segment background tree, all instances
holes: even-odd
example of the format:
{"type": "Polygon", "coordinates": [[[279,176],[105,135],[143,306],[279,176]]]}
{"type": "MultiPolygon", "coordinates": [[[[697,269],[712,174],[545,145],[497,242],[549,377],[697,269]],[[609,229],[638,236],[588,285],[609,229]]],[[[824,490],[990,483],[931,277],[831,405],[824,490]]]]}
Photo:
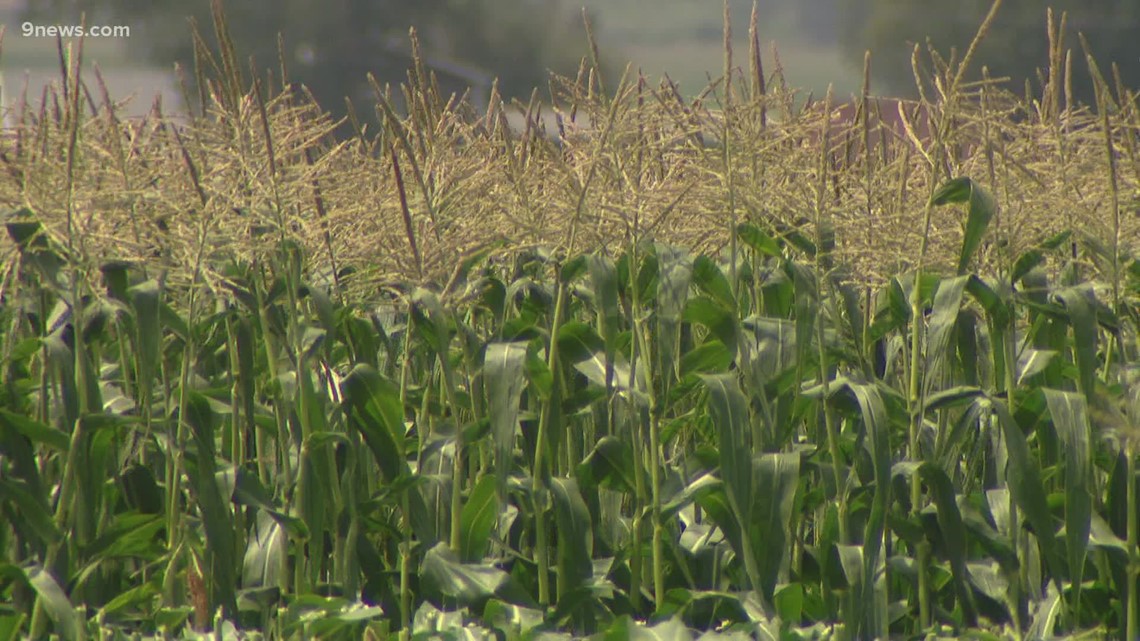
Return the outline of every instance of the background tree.
{"type": "MultiPolygon", "coordinates": [[[[545,87],[550,71],[573,73],[588,48],[580,15],[553,0],[244,0],[224,3],[225,14],[240,56],[253,56],[260,68],[278,69],[278,33],[284,37],[286,62],[292,81],[306,84],[323,107],[335,113],[343,112],[344,96],[367,98],[370,94],[365,75],[373,73],[381,83],[395,84],[405,80],[410,61],[409,27],[416,27],[425,57],[452,76],[487,80],[498,76],[503,95],[527,97],[534,87],[545,87]]],[[[127,45],[135,56],[165,65],[178,61],[189,67],[193,54],[190,20],[197,22],[200,31],[212,44],[213,34],[209,0],[47,0],[32,10],[40,16],[70,17],[86,12],[88,23],[118,23],[132,25],[132,37],[127,45]]]]}
{"type": "MultiPolygon", "coordinates": [[[[1007,76],[1011,78],[1011,90],[1020,91],[1027,79],[1039,90],[1037,70],[1047,67],[1046,6],[1052,6],[1057,16],[1063,11],[1069,15],[1065,43],[1074,53],[1073,87],[1076,100],[1089,104],[1095,101],[1092,83],[1077,35],[1084,34],[1102,71],[1108,75],[1112,61],[1119,65],[1125,84],[1131,86],[1140,81],[1140,39],[1137,34],[1140,0],[1056,0],[1046,5],[1035,0],[1006,0],[989,35],[980,50],[972,72],[978,77],[982,65],[987,65],[993,77],[1007,76]]],[[[867,48],[872,49],[877,92],[913,93],[915,89],[910,60],[913,43],[925,44],[928,37],[938,51],[947,56],[952,47],[963,53],[991,5],[991,0],[964,0],[954,3],[934,3],[921,0],[870,0],[864,22],[853,20],[849,27],[859,35],[846,41],[853,59],[867,48]]]]}

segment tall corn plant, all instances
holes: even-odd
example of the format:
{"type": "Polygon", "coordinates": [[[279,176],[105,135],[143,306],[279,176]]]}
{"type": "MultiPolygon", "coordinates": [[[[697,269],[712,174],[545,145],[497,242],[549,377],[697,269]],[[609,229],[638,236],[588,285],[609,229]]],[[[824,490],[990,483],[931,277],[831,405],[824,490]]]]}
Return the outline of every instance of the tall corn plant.
{"type": "MultiPolygon", "coordinates": [[[[624,158],[618,147],[650,148],[646,84],[620,82],[613,97],[585,69],[575,95],[601,126],[584,171],[570,164],[571,140],[503,139],[521,201],[535,208],[522,177],[536,155],[559,156],[581,234],[610,190],[620,191],[630,236],[618,250],[533,252],[492,260],[480,253],[460,261],[449,284],[399,287],[382,309],[344,304],[314,279],[314,261],[290,235],[272,115],[256,84],[245,96],[230,42],[216,58],[201,54],[202,67],[219,66],[218,112],[246,168],[234,175],[248,212],[266,223],[265,250],[234,262],[209,255],[209,216],[198,230],[192,278],[167,280],[125,263],[88,264],[77,244],[68,249],[27,209],[4,222],[15,252],[3,279],[0,504],[9,522],[0,533],[3,630],[83,638],[90,607],[97,624],[154,634],[237,625],[284,637],[441,634],[475,622],[511,638],[554,628],[626,638],[647,619],[661,636],[729,627],[771,638],[861,638],[977,631],[1012,638],[1044,638],[1107,624],[1129,636],[1136,629],[1135,322],[1136,268],[1117,243],[1064,234],[1002,261],[996,278],[977,269],[1000,211],[990,189],[969,178],[942,179],[950,158],[928,149],[935,178],[925,215],[963,204],[962,240],[953,271],[937,275],[923,263],[861,296],[835,255],[831,182],[842,168],[824,131],[808,226],[797,230],[737,217],[750,140],[766,143],[764,76],[755,51],[751,102],[727,90],[716,155],[732,230],[727,253],[702,255],[654,240],[646,204],[654,172],[648,153],[624,158]],[[1072,259],[1076,245],[1113,281],[1111,305],[1072,259]]],[[[374,148],[391,151],[393,172],[411,177],[398,211],[422,273],[419,229],[438,230],[447,201],[423,157],[439,141],[431,127],[446,109],[421,67],[406,88],[412,113],[402,119],[388,100],[385,129],[374,148]]],[[[217,203],[200,142],[171,133],[204,212],[217,203]]],[[[43,135],[71,143],[76,121],[46,124],[43,135]]]]}

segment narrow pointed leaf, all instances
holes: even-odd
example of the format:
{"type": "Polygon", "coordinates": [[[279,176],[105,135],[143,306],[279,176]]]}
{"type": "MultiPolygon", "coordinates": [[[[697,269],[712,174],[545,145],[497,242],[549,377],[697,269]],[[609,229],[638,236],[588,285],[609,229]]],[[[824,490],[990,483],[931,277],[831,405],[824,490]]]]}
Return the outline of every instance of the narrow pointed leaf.
{"type": "MultiPolygon", "coordinates": [[[[988,399],[984,401],[986,407],[992,408],[997,417],[1005,439],[1005,447],[1008,454],[1008,464],[1007,479],[1010,491],[1022,514],[1032,527],[1054,581],[1058,583],[1062,580],[1064,564],[1055,540],[1056,529],[1048,505],[1039,467],[1030,452],[1025,436],[1009,411],[1004,401],[999,399],[988,399]]],[[[1010,524],[1015,528],[1019,524],[1010,524]]]]}
{"type": "MultiPolygon", "coordinates": [[[[864,611],[869,613],[873,611],[875,577],[879,571],[884,532],[886,527],[886,514],[891,492],[890,478],[892,465],[889,437],[890,429],[890,418],[882,396],[873,384],[847,383],[859,406],[867,436],[865,445],[871,458],[875,484],[871,500],[871,508],[864,527],[863,577],[855,593],[857,602],[862,604],[864,611]]],[[[872,629],[872,621],[863,618],[858,624],[866,627],[856,629],[868,635],[872,629]]]]}
{"type": "Polygon", "coordinates": [[[969,588],[969,579],[967,567],[966,529],[957,502],[953,485],[950,479],[942,469],[930,462],[924,462],[909,469],[917,473],[931,493],[937,510],[937,520],[943,543],[945,553],[949,561],[960,606],[969,625],[975,625],[977,615],[972,592],[969,588]]]}
{"type": "Polygon", "coordinates": [[[752,522],[749,529],[754,538],[753,547],[762,583],[760,588],[765,599],[772,603],[780,577],[780,573],[789,553],[792,536],[792,516],[795,495],[799,486],[801,456],[797,453],[763,454],[753,462],[753,481],[752,494],[755,500],[752,510],[752,522]]]}
{"type": "Polygon", "coordinates": [[[235,568],[240,566],[235,557],[235,538],[233,518],[227,500],[223,499],[219,486],[215,479],[216,464],[214,450],[214,438],[215,434],[214,415],[207,397],[197,392],[190,392],[185,419],[195,437],[197,455],[193,465],[188,465],[194,496],[201,510],[203,524],[206,534],[209,574],[214,600],[213,606],[222,608],[229,618],[237,615],[235,568]]]}
{"type": "Polygon", "coordinates": [[[463,564],[454,554],[445,543],[439,543],[427,552],[421,568],[421,581],[429,587],[443,596],[465,605],[469,605],[495,596],[509,580],[509,575],[490,564],[463,564]]]}
{"type": "Polygon", "coordinates": [[[77,612],[60,585],[43,567],[36,563],[21,568],[27,582],[35,592],[47,613],[57,627],[56,632],[65,640],[76,640],[81,639],[83,622],[77,612]]]}
{"type": "MultiPolygon", "coordinates": [[[[154,378],[161,356],[160,347],[162,335],[161,312],[161,289],[157,281],[152,279],[128,288],[127,293],[134,316],[135,326],[135,347],[138,359],[136,364],[138,380],[147,382],[146,390],[154,378]]],[[[142,399],[144,403],[148,399],[142,399]]]]}
{"type": "Polygon", "coordinates": [[[589,511],[581,495],[576,481],[572,479],[552,478],[550,486],[551,497],[553,502],[559,539],[557,548],[560,585],[569,590],[579,587],[592,577],[593,531],[589,511]]]}
{"type": "Polygon", "coordinates": [[[476,483],[463,507],[461,515],[459,558],[463,563],[472,563],[481,561],[487,553],[492,532],[497,524],[499,513],[499,500],[496,488],[496,479],[492,476],[484,476],[476,483]]]}
{"type": "Polygon", "coordinates": [[[657,333],[656,375],[663,377],[665,381],[672,382],[676,377],[678,360],[676,354],[679,338],[680,324],[687,300],[692,278],[692,260],[685,251],[658,245],[659,275],[656,313],[657,333]]]}
{"type": "Polygon", "coordinates": [[[688,299],[683,316],[684,320],[693,323],[698,323],[704,326],[718,339],[722,342],[732,355],[736,358],[740,330],[739,321],[734,313],[707,296],[695,296],[688,299]]]}
{"type": "Polygon", "coordinates": [[[747,223],[742,223],[737,226],[736,231],[739,237],[746,245],[759,254],[773,257],[777,257],[781,255],[779,243],[772,237],[753,224],[747,223]]]}
{"type": "Polygon", "coordinates": [[[1074,589],[1074,603],[1078,603],[1083,577],[1083,572],[1091,528],[1093,497],[1090,428],[1084,396],[1072,393],[1049,389],[1044,389],[1051,417],[1064,451],[1065,505],[1065,541],[1070,574],[1069,579],[1074,589]]]}
{"type": "Polygon", "coordinates": [[[707,375],[701,377],[709,392],[709,406],[718,438],[718,448],[720,455],[720,475],[726,486],[726,494],[739,522],[751,524],[752,490],[750,427],[747,402],[733,374],[707,375]]]}
{"type": "Polygon", "coordinates": [[[969,277],[961,276],[952,279],[942,280],[936,293],[929,324],[926,355],[925,384],[928,395],[932,392],[935,384],[950,374],[948,367],[952,361],[953,353],[951,343],[962,302],[963,294],[969,277]]]}
{"type": "Polygon", "coordinates": [[[932,198],[931,203],[936,206],[951,203],[969,202],[966,222],[964,228],[963,242],[958,264],[958,275],[965,274],[969,263],[980,244],[983,237],[996,210],[996,201],[981,185],[967,177],[960,177],[949,181],[941,186],[932,198]]]}
{"type": "Polygon", "coordinates": [[[1071,329],[1073,334],[1075,359],[1079,375],[1079,390],[1089,399],[1094,392],[1098,369],[1097,346],[1098,329],[1095,311],[1089,300],[1091,293],[1088,289],[1072,287],[1057,292],[1055,296],[1065,307],[1071,329]]]}
{"type": "Polygon", "coordinates": [[[518,430],[518,418],[521,393],[526,381],[526,371],[527,349],[524,343],[493,343],[487,347],[483,368],[484,384],[487,391],[489,415],[494,442],[497,485],[500,497],[505,496],[507,477],[512,463],[516,434],[518,430]]]}
{"type": "Polygon", "coordinates": [[[693,284],[705,295],[716,301],[727,309],[736,309],[736,302],[731,285],[719,266],[709,256],[701,255],[693,259],[692,274],[693,284]]]}
{"type": "Polygon", "coordinates": [[[404,453],[403,409],[400,405],[398,386],[381,375],[372,366],[356,365],[342,382],[342,398],[350,425],[360,432],[367,446],[372,453],[385,479],[390,482],[408,471],[404,453]]]}

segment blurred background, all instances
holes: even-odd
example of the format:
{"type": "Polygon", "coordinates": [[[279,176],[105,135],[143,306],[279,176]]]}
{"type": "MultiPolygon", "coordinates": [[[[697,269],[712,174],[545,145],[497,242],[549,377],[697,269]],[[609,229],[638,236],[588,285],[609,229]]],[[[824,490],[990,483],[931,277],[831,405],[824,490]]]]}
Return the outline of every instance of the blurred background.
{"type": "MultiPolygon", "coordinates": [[[[582,25],[583,7],[591,16],[608,76],[614,80],[628,62],[655,82],[667,73],[686,95],[695,95],[723,71],[722,0],[243,0],[223,3],[240,53],[279,78],[277,33],[283,34],[290,80],[305,83],[325,109],[343,114],[345,94],[371,106],[371,91],[364,80],[370,71],[383,83],[403,80],[410,60],[409,26],[416,26],[427,61],[447,91],[471,87],[474,101],[485,100],[495,76],[505,96],[526,99],[537,85],[545,97],[549,71],[572,75],[588,48],[582,25]]],[[[964,0],[936,3],[929,0],[759,0],[760,31],[767,72],[774,70],[773,43],[789,84],[820,97],[831,84],[841,98],[859,91],[864,50],[873,50],[873,94],[910,95],[915,91],[910,59],[914,43],[931,43],[947,55],[953,46],[963,52],[990,5],[990,0],[964,0]]],[[[192,69],[192,20],[212,39],[209,0],[0,0],[0,21],[6,26],[0,57],[4,106],[11,109],[25,92],[36,105],[44,84],[60,78],[56,39],[23,35],[33,27],[78,25],[84,15],[88,25],[129,26],[130,36],[86,41],[87,66],[98,64],[114,99],[134,97],[125,110],[130,114],[146,113],[158,93],[168,114],[184,108],[172,71],[177,61],[192,69]]],[[[1074,49],[1074,93],[1086,102],[1093,100],[1087,67],[1076,34],[1083,32],[1107,77],[1115,60],[1124,86],[1140,87],[1140,0],[1059,0],[1050,6],[1069,13],[1068,46],[1074,49]]],[[[993,76],[1010,76],[1012,88],[1040,88],[1037,70],[1046,64],[1045,3],[1034,0],[1006,0],[997,25],[979,56],[993,76]]],[[[736,65],[747,68],[747,36],[752,0],[730,0],[736,65]]]]}

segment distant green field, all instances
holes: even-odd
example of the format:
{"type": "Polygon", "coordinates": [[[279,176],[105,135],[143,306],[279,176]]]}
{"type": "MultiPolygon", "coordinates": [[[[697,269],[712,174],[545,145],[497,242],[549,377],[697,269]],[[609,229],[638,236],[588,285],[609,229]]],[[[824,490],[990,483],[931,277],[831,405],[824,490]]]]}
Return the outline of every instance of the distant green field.
{"type": "MultiPolygon", "coordinates": [[[[719,77],[723,71],[723,10],[720,2],[694,2],[686,0],[583,0],[583,4],[597,17],[603,53],[624,62],[628,61],[652,80],[660,79],[665,73],[680,85],[683,93],[696,93],[706,86],[709,78],[719,77]]],[[[821,95],[831,83],[837,94],[843,96],[859,90],[860,64],[848,65],[837,47],[818,47],[801,37],[786,12],[764,11],[761,2],[760,33],[767,70],[772,71],[772,45],[776,45],[789,85],[821,95]]],[[[735,66],[742,67],[747,64],[749,19],[752,6],[751,0],[730,0],[735,66]]]]}

